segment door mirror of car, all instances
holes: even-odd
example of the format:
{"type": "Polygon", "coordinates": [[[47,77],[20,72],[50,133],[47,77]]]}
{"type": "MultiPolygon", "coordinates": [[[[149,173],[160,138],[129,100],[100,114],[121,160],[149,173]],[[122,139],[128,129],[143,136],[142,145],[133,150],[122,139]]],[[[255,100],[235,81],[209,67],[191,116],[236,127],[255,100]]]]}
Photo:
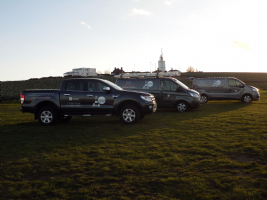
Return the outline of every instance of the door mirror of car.
{"type": "Polygon", "coordinates": [[[103,87],[103,91],[107,91],[106,92],[110,91],[110,87],[105,87],[107,86],[103,87]]]}

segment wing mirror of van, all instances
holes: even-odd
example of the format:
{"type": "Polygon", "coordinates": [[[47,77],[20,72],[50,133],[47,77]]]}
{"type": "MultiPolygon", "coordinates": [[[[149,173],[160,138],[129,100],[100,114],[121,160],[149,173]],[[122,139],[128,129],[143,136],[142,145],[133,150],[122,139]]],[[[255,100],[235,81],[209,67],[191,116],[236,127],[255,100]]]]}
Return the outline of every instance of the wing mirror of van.
{"type": "Polygon", "coordinates": [[[180,92],[180,88],[178,87],[176,91],[179,92],[180,92]]]}
{"type": "Polygon", "coordinates": [[[106,92],[110,91],[110,87],[103,87],[103,91],[107,91],[106,92]]]}

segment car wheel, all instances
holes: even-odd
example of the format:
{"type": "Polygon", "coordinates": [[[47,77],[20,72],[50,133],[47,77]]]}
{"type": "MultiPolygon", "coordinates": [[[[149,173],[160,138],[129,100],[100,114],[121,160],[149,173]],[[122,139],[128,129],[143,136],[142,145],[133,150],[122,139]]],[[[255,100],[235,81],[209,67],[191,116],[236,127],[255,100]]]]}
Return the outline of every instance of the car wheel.
{"type": "Polygon", "coordinates": [[[177,111],[180,112],[185,112],[188,108],[188,106],[186,102],[178,102],[176,106],[177,111]]]}
{"type": "Polygon", "coordinates": [[[71,119],[72,119],[72,116],[66,116],[68,117],[64,116],[62,116],[58,119],[60,120],[58,121],[62,123],[67,122],[71,119]]]}
{"type": "Polygon", "coordinates": [[[208,97],[205,95],[201,95],[201,100],[202,104],[206,104],[208,101],[208,97]]]}
{"type": "Polygon", "coordinates": [[[53,108],[49,107],[45,107],[41,109],[40,110],[38,113],[38,119],[39,123],[46,126],[55,124],[57,120],[58,119],[57,114],[53,108]]]}
{"type": "Polygon", "coordinates": [[[250,95],[247,94],[243,96],[242,101],[244,103],[251,103],[252,102],[252,98],[251,95],[250,95]]]}
{"type": "Polygon", "coordinates": [[[123,107],[120,112],[120,120],[125,124],[133,124],[137,122],[140,118],[140,112],[137,107],[136,107],[132,105],[127,105],[123,107]]]}

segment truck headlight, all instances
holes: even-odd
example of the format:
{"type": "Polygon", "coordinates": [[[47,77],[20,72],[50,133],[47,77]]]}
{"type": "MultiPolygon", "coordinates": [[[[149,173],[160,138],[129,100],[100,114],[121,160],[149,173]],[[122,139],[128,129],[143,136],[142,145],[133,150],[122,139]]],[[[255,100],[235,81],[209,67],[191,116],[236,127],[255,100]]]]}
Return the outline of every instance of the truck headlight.
{"type": "Polygon", "coordinates": [[[150,102],[152,101],[151,96],[147,96],[141,95],[140,97],[144,100],[150,102]]]}
{"type": "Polygon", "coordinates": [[[189,93],[192,97],[199,98],[198,94],[196,93],[189,92],[189,93]]]}

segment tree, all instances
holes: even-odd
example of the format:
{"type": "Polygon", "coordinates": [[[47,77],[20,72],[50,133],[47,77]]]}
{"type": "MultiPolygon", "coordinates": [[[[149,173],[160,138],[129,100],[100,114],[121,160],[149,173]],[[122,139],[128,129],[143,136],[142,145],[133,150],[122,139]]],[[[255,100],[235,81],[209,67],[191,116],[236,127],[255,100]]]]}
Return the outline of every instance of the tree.
{"type": "Polygon", "coordinates": [[[187,72],[194,72],[196,70],[191,66],[189,66],[186,71],[187,72]]]}

